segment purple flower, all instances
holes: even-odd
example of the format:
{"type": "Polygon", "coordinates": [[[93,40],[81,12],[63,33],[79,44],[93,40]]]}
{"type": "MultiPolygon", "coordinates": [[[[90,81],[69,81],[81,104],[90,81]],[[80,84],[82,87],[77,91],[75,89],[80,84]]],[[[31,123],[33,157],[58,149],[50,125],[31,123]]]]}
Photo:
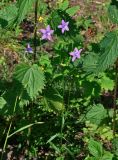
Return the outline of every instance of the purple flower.
{"type": "Polygon", "coordinates": [[[80,58],[80,54],[83,49],[78,50],[76,47],[73,52],[69,53],[72,57],[72,62],[76,61],[75,60],[80,58]]]}
{"type": "Polygon", "coordinates": [[[62,20],[61,24],[57,27],[60,28],[62,32],[62,35],[65,31],[69,31],[69,27],[68,26],[69,22],[64,22],[66,21],[62,20]]]}
{"type": "Polygon", "coordinates": [[[54,31],[53,29],[52,31],[49,25],[45,28],[47,29],[40,29],[40,31],[43,35],[42,36],[42,40],[45,40],[43,39],[48,40],[52,41],[52,35],[54,31]]]}
{"type": "Polygon", "coordinates": [[[33,53],[33,49],[31,48],[29,42],[27,45],[26,52],[29,53],[33,53]]]}

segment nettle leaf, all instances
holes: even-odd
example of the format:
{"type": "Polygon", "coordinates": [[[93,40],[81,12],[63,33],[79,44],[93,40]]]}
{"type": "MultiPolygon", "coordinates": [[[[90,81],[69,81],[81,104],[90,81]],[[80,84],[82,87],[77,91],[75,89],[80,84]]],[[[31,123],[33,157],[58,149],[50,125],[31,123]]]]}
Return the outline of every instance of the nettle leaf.
{"type": "Polygon", "coordinates": [[[37,92],[41,92],[44,87],[44,75],[40,68],[39,69],[38,65],[35,64],[31,66],[25,64],[21,64],[17,66],[15,71],[14,76],[15,80],[16,80],[23,84],[24,90],[25,88],[28,94],[31,98],[35,98],[35,96],[39,93],[37,92]]]}
{"type": "Polygon", "coordinates": [[[34,0],[20,0],[18,3],[19,8],[18,12],[17,21],[18,24],[23,20],[32,7],[34,2],[36,1],[34,0]]]}
{"type": "Polygon", "coordinates": [[[106,150],[102,158],[100,159],[103,160],[112,160],[113,158],[113,154],[107,151],[106,150]]]}
{"type": "Polygon", "coordinates": [[[96,68],[97,63],[98,59],[99,58],[97,54],[93,53],[87,53],[85,57],[84,58],[83,65],[83,69],[88,73],[92,73],[96,68]]]}
{"type": "Polygon", "coordinates": [[[94,105],[94,106],[90,108],[86,115],[86,119],[92,123],[95,124],[99,125],[102,121],[104,119],[107,117],[107,112],[105,108],[104,109],[103,105],[99,104],[98,105],[94,105]]]}
{"type": "Polygon", "coordinates": [[[117,6],[113,5],[110,5],[108,12],[109,13],[109,17],[112,21],[113,23],[118,24],[118,10],[117,6]]]}
{"type": "Polygon", "coordinates": [[[65,109],[63,101],[63,98],[56,89],[50,88],[49,87],[46,91],[45,95],[45,99],[47,99],[48,103],[53,110],[58,111],[63,111],[65,109]]]}
{"type": "Polygon", "coordinates": [[[12,24],[14,21],[17,15],[18,9],[16,6],[17,5],[12,4],[10,5],[9,5],[5,7],[1,10],[0,11],[0,23],[2,27],[6,27],[8,25],[12,24]]]}
{"type": "Polygon", "coordinates": [[[69,1],[67,0],[66,0],[62,3],[60,3],[59,8],[59,9],[63,10],[67,9],[69,5],[69,1]]]}
{"type": "Polygon", "coordinates": [[[96,141],[92,139],[91,138],[88,144],[88,147],[90,154],[97,158],[101,158],[103,154],[103,148],[101,143],[96,141]]]}
{"type": "Polygon", "coordinates": [[[107,91],[110,90],[111,92],[114,88],[114,80],[110,79],[110,77],[109,77],[104,73],[103,72],[102,76],[98,81],[99,85],[100,83],[101,88],[107,91]]]}
{"type": "Polygon", "coordinates": [[[118,32],[116,31],[112,32],[109,32],[104,38],[101,43],[101,53],[102,53],[99,58],[98,60],[98,64],[96,70],[97,72],[101,72],[105,70],[110,66],[114,64],[114,63],[117,59],[118,55],[118,32]]]}
{"type": "Polygon", "coordinates": [[[68,12],[69,16],[74,16],[80,8],[80,6],[74,6],[72,7],[67,9],[66,12],[67,14],[68,12]]]}

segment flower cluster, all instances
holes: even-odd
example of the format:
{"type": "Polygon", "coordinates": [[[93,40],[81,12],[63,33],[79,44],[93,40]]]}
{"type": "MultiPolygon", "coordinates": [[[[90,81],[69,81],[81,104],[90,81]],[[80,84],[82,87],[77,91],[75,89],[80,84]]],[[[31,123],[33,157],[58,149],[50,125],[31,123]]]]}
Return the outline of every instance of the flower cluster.
{"type": "MultiPolygon", "coordinates": [[[[42,40],[48,40],[52,41],[52,35],[54,31],[53,29],[52,31],[49,25],[45,28],[47,29],[41,29],[38,31],[42,33],[42,40]]],[[[68,28],[69,22],[65,22],[63,19],[61,23],[58,27],[60,30],[61,28],[62,35],[65,31],[69,31],[69,26],[68,28]]]]}
{"type": "MultiPolygon", "coordinates": [[[[41,39],[43,40],[47,40],[52,41],[52,36],[54,32],[55,31],[51,29],[50,25],[48,25],[45,29],[41,29],[38,31],[42,33],[42,35],[41,39]]],[[[67,22],[63,20],[62,20],[60,25],[58,25],[58,28],[61,29],[62,34],[64,34],[65,31],[69,31],[69,25],[68,27],[69,23],[70,22],[67,22]]],[[[78,50],[76,47],[73,52],[69,53],[70,55],[71,57],[72,55],[72,62],[76,61],[75,60],[80,58],[80,54],[82,51],[82,49],[78,50]]],[[[31,53],[33,53],[33,51],[31,47],[30,48],[30,44],[28,44],[26,50],[26,52],[31,53]]]]}

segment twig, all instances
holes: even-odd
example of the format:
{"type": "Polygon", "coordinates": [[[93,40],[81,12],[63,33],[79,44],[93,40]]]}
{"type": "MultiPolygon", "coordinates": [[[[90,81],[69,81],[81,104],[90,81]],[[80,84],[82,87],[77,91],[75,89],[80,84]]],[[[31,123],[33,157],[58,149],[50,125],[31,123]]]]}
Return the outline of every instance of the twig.
{"type": "Polygon", "coordinates": [[[34,12],[35,16],[35,20],[34,31],[34,62],[36,60],[37,50],[37,18],[38,4],[38,0],[36,0],[35,5],[35,12],[34,10],[35,14],[34,12]]]}
{"type": "Polygon", "coordinates": [[[116,132],[116,115],[117,107],[116,103],[117,95],[117,89],[118,85],[117,87],[118,79],[117,67],[117,63],[116,62],[116,67],[115,68],[116,72],[115,77],[115,82],[114,91],[113,104],[113,136],[115,136],[116,132]]]}

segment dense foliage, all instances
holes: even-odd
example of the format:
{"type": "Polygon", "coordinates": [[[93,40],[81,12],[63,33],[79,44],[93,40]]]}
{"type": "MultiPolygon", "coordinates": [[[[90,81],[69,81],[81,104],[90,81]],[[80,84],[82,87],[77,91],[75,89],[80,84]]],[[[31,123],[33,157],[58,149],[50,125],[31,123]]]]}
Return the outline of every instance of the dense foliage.
{"type": "MultiPolygon", "coordinates": [[[[104,8],[105,15],[102,15],[104,25],[104,30],[99,33],[92,18],[88,15],[84,16],[79,15],[77,11],[81,11],[81,5],[73,5],[67,0],[59,0],[55,2],[51,1],[37,0],[2,0],[0,3],[0,76],[0,136],[1,159],[13,159],[14,156],[17,159],[34,159],[79,160],[118,160],[118,111],[117,107],[118,103],[118,52],[118,1],[114,0],[99,4],[104,8]]],[[[89,4],[91,2],[85,2],[89,4]]]]}

